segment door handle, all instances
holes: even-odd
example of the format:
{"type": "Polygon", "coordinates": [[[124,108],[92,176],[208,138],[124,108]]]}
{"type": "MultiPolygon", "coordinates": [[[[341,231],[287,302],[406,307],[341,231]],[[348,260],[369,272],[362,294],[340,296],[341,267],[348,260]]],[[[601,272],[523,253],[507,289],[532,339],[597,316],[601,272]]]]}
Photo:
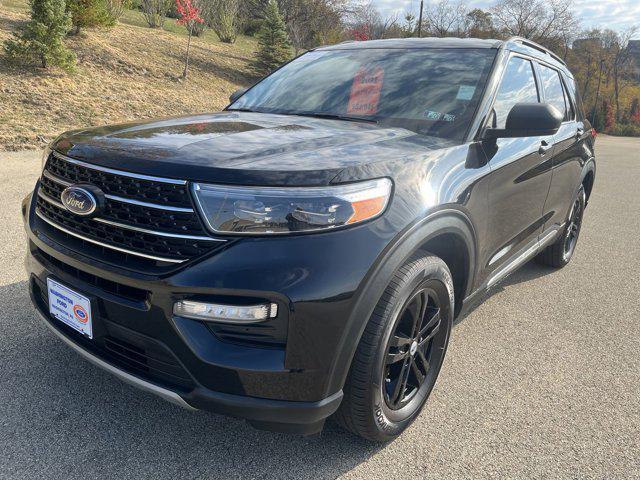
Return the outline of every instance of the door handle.
{"type": "Polygon", "coordinates": [[[552,147],[553,146],[546,141],[544,139],[541,143],[538,151],[541,156],[544,156],[552,147]]]}

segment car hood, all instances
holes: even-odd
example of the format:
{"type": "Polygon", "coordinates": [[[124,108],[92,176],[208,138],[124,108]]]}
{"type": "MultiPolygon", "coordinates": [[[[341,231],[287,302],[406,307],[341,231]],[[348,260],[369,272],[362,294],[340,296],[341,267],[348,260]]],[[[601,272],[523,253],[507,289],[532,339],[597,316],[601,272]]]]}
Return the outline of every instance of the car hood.
{"type": "Polygon", "coordinates": [[[399,159],[450,146],[450,142],[432,137],[426,137],[402,128],[385,128],[372,124],[286,115],[228,111],[221,113],[117,125],[72,131],[61,136],[53,146],[54,150],[75,159],[107,167],[138,173],[214,183],[280,185],[326,185],[343,170],[350,169],[356,172],[359,168],[380,162],[399,159]]]}

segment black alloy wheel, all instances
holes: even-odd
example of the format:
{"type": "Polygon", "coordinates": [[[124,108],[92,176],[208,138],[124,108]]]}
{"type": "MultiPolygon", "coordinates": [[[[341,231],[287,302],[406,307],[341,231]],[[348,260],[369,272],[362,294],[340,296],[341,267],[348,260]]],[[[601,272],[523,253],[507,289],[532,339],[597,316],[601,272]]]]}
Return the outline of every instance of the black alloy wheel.
{"type": "Polygon", "coordinates": [[[428,288],[420,287],[409,299],[399,316],[395,328],[386,348],[386,358],[382,384],[384,391],[384,398],[388,407],[394,410],[399,410],[405,406],[424,388],[429,386],[426,381],[430,373],[431,358],[434,352],[433,341],[440,328],[441,323],[440,310],[437,296],[434,291],[428,288]]]}
{"type": "Polygon", "coordinates": [[[557,268],[561,268],[567,265],[570,261],[575,251],[579,237],[581,227],[586,204],[586,196],[584,188],[582,186],[576,194],[571,205],[564,228],[557,238],[554,243],[548,246],[536,256],[536,262],[545,265],[557,268]]]}
{"type": "Polygon", "coordinates": [[[584,202],[580,196],[574,201],[565,234],[563,256],[566,261],[571,257],[575,249],[580,231],[584,208],[583,209],[584,202]]]}
{"type": "Polygon", "coordinates": [[[426,252],[418,252],[396,271],[380,298],[367,324],[354,356],[352,364],[343,389],[344,397],[340,407],[334,418],[344,428],[366,439],[385,442],[397,437],[415,420],[433,389],[445,356],[454,316],[454,291],[451,273],[443,260],[426,252]]]}

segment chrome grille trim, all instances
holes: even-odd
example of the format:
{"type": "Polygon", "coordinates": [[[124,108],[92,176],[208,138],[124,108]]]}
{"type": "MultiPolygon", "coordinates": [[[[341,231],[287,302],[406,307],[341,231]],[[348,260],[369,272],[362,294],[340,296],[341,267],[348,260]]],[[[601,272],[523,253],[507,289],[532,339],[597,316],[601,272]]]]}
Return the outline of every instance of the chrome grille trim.
{"type": "Polygon", "coordinates": [[[210,237],[202,236],[189,235],[177,234],[171,234],[163,232],[155,231],[133,226],[128,225],[97,217],[92,219],[92,220],[109,225],[120,228],[163,237],[182,239],[189,240],[193,240],[217,242],[224,242],[224,240],[215,239],[210,237]]]}
{"type": "Polygon", "coordinates": [[[105,198],[115,201],[123,203],[133,204],[138,206],[151,208],[168,211],[184,213],[194,213],[194,210],[190,208],[175,207],[171,206],[167,206],[135,200],[108,194],[104,194],[105,198]]]}
{"type": "MultiPolygon", "coordinates": [[[[93,217],[92,220],[120,228],[163,237],[174,238],[189,240],[194,240],[218,242],[223,242],[226,240],[216,239],[211,237],[205,236],[174,234],[146,229],[116,222],[98,217],[93,217]]],[[[38,196],[49,203],[63,210],[68,211],[64,206],[64,205],[40,191],[38,191],[38,196]]]]}
{"type": "Polygon", "coordinates": [[[70,186],[73,184],[72,183],[59,177],[58,176],[53,174],[48,170],[45,168],[43,171],[43,176],[44,176],[50,180],[66,187],[70,186]]]}
{"type": "Polygon", "coordinates": [[[69,235],[99,246],[123,253],[148,259],[158,261],[170,263],[182,263],[186,261],[186,259],[181,260],[164,258],[150,255],[125,249],[94,240],[69,230],[42,215],[37,209],[35,214],[42,220],[53,227],[69,235]]]}
{"type": "Polygon", "coordinates": [[[125,176],[133,178],[177,185],[185,185],[188,183],[184,180],[171,179],[167,178],[145,175],[103,167],[88,163],[68,157],[53,150],[52,155],[61,160],[87,168],[104,172],[116,175],[125,176]]]}
{"type": "MultiPolygon", "coordinates": [[[[194,209],[187,208],[168,206],[136,200],[109,194],[104,194],[105,198],[118,202],[132,204],[134,205],[162,210],[185,213],[194,213],[194,209]]],[[[42,174],[50,180],[66,187],[68,187],[73,184],[51,173],[45,169],[42,174]]]]}
{"type": "Polygon", "coordinates": [[[44,193],[39,189],[38,192],[38,196],[49,203],[55,206],[64,210],[66,210],[66,209],[63,204],[54,199],[48,195],[44,193]]]}

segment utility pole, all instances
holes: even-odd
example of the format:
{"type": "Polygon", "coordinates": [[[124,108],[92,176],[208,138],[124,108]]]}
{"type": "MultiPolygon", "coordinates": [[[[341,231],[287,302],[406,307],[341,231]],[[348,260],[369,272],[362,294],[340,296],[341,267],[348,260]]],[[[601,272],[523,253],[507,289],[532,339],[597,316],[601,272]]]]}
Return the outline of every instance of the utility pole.
{"type": "Polygon", "coordinates": [[[597,111],[598,105],[598,100],[601,83],[601,79],[604,65],[604,61],[602,58],[600,61],[600,65],[598,81],[597,89],[595,98],[594,109],[592,115],[591,123],[592,127],[594,127],[595,117],[597,111]]]}
{"type": "Polygon", "coordinates": [[[423,11],[423,1],[425,0],[421,0],[420,3],[420,7],[418,25],[418,37],[421,38],[422,29],[423,11]]]}

